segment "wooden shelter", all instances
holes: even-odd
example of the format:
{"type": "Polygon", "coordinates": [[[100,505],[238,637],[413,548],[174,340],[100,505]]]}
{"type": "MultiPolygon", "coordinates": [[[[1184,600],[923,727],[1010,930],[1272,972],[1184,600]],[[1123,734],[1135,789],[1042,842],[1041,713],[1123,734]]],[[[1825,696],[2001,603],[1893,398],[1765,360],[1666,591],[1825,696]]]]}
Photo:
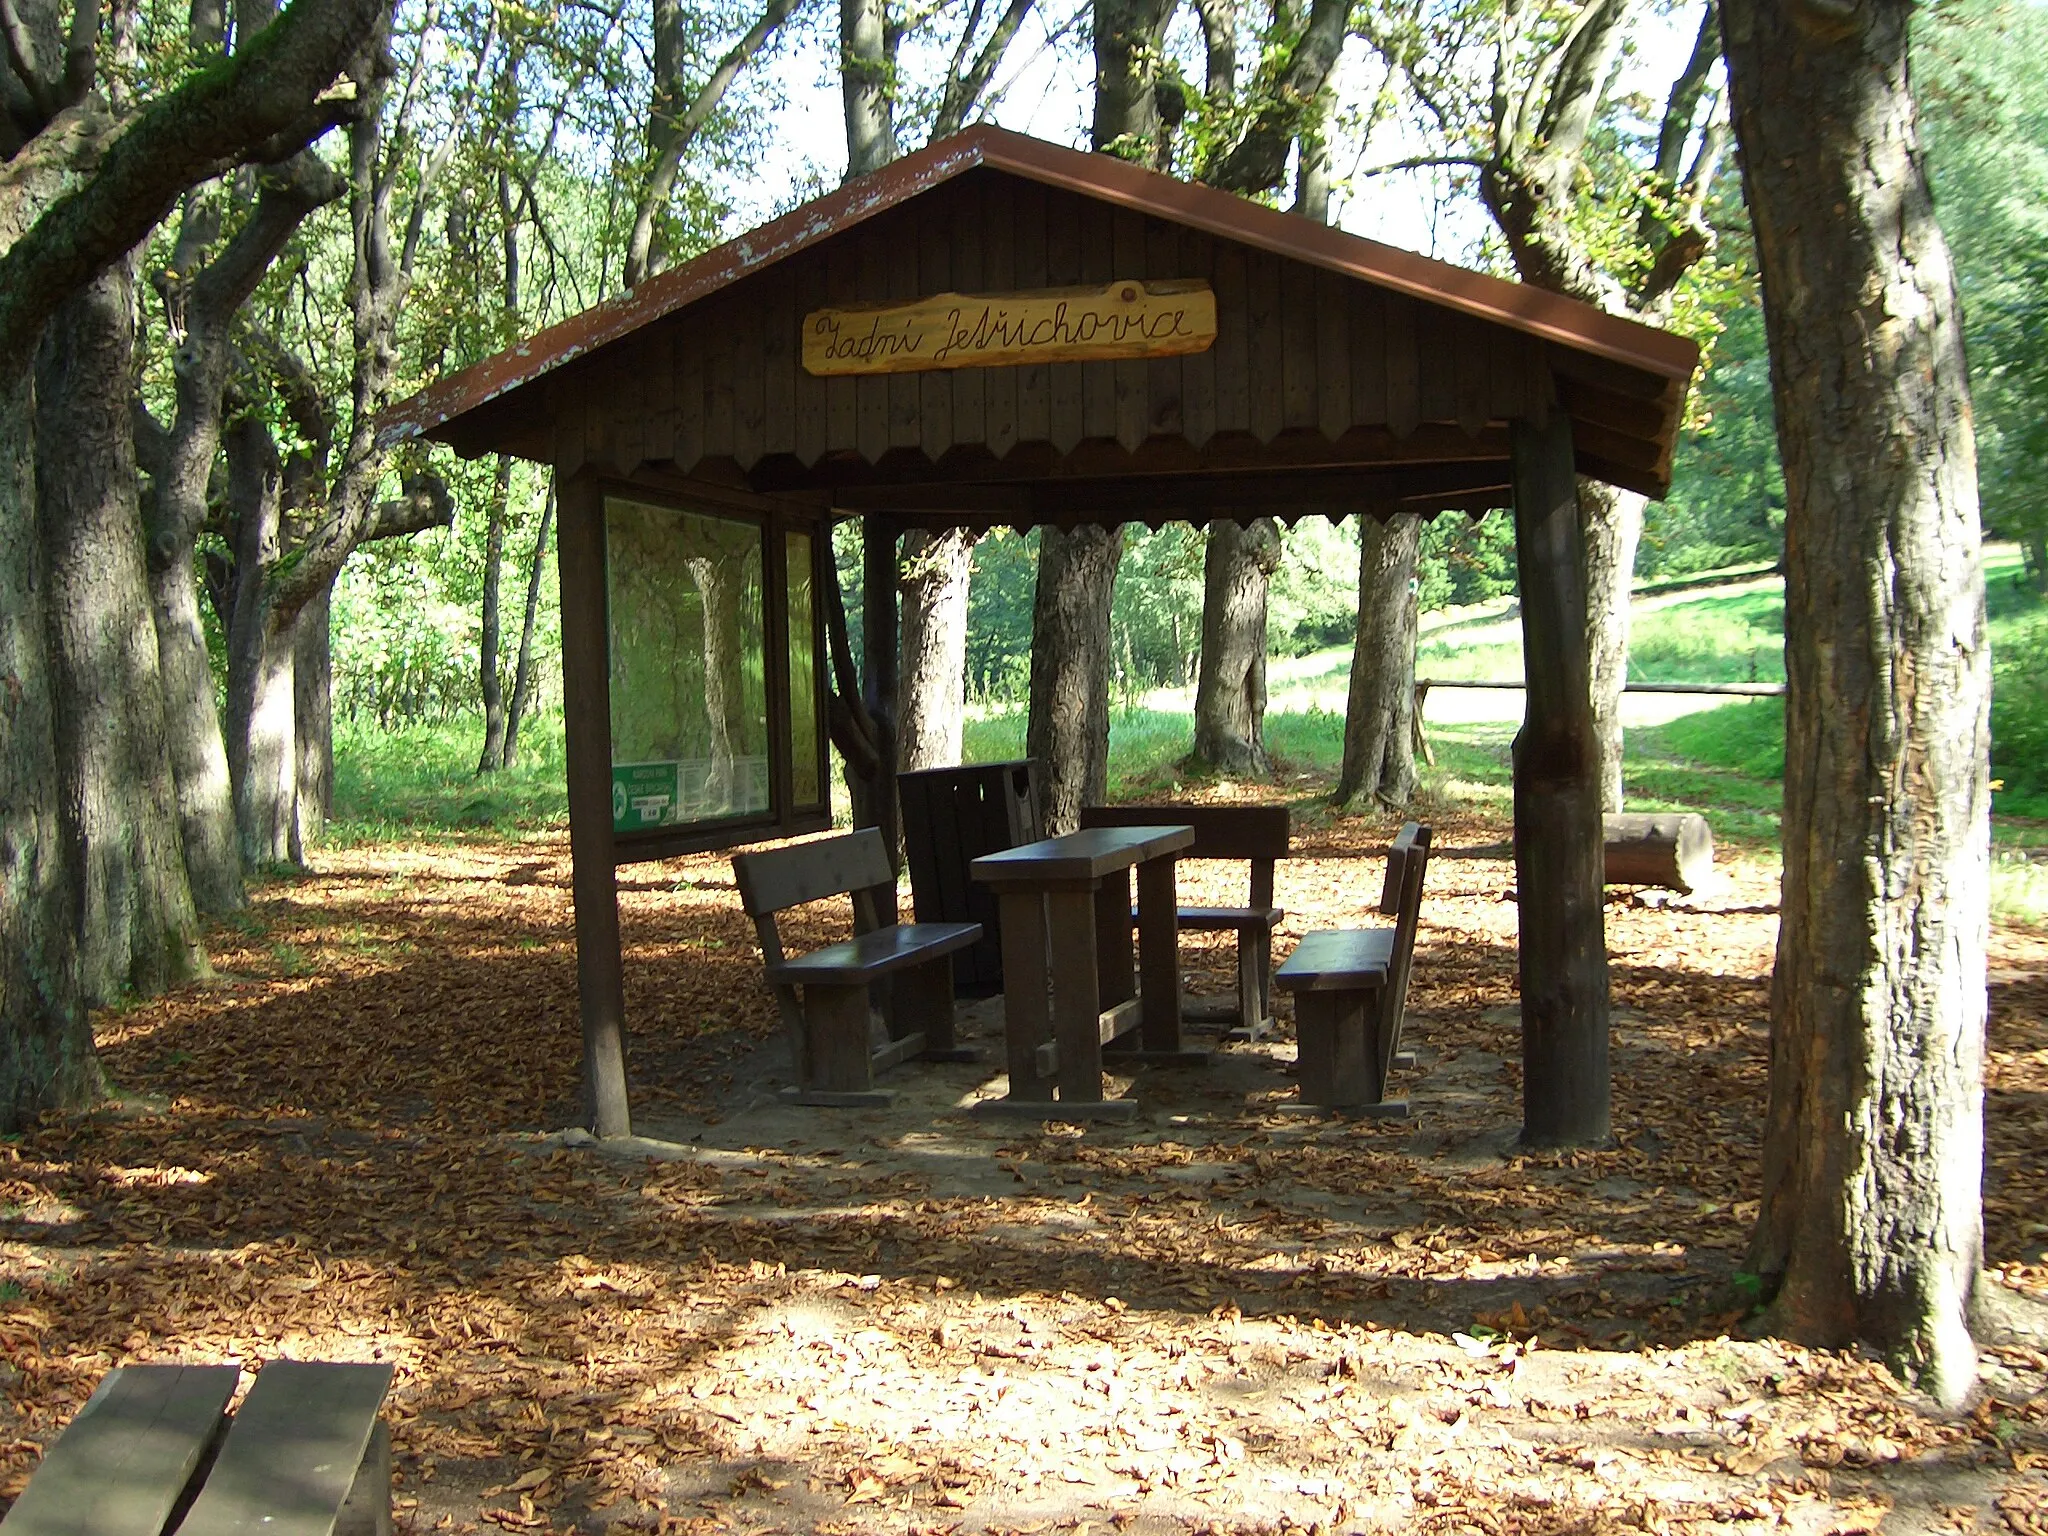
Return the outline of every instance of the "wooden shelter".
{"type": "Polygon", "coordinates": [[[1529,687],[1515,773],[1527,1137],[1534,1141],[1595,1140],[1608,1132],[1608,1004],[1598,772],[1584,651],[1585,581],[1576,476],[1662,496],[1697,350],[1690,342],[1563,298],[1400,251],[1123,162],[980,126],[898,161],[433,386],[389,414],[385,442],[425,435],[470,456],[502,451],[552,465],[557,473],[569,786],[586,1091],[599,1135],[627,1133],[616,865],[823,826],[829,523],[858,516],[867,535],[867,706],[882,723],[878,776],[886,799],[894,683],[896,535],[908,527],[1192,521],[1514,509],[1529,687]],[[644,693],[620,694],[644,635],[702,628],[698,677],[723,669],[692,757],[636,762],[620,731],[672,750],[644,693]],[[698,594],[686,614],[660,607],[686,571],[698,594]]]}

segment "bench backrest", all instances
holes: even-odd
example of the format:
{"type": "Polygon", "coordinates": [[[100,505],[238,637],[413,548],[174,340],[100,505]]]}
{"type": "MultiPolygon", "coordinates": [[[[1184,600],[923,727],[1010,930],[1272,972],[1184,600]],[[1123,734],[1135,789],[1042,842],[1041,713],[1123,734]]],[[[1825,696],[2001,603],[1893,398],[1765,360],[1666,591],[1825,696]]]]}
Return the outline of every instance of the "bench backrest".
{"type": "Polygon", "coordinates": [[[1403,1025],[1425,874],[1431,848],[1431,827],[1411,821],[1403,825],[1389,849],[1380,912],[1395,918],[1395,935],[1387,984],[1383,996],[1380,1034],[1382,1083],[1390,1070],[1403,1025]]]}
{"type": "Polygon", "coordinates": [[[757,920],[796,906],[838,895],[893,888],[896,880],[880,832],[870,827],[857,831],[760,852],[734,855],[731,862],[745,913],[757,920]]]}
{"type": "Polygon", "coordinates": [[[1187,825],[1193,828],[1196,841],[1180,858],[1189,859],[1249,861],[1251,868],[1250,906],[1265,907],[1273,903],[1275,862],[1289,854],[1291,815],[1286,805],[1206,806],[1155,804],[1083,807],[1080,824],[1084,828],[1142,825],[1187,825]]]}
{"type": "MultiPolygon", "coordinates": [[[[855,933],[868,933],[885,926],[881,914],[894,909],[895,875],[879,830],[868,828],[761,852],[734,855],[731,860],[743,908],[754,922],[765,965],[771,968],[786,959],[776,922],[776,913],[841,894],[851,895],[855,933]]],[[[772,988],[801,1073],[805,1047],[802,1009],[794,986],[779,983],[772,988]]]]}

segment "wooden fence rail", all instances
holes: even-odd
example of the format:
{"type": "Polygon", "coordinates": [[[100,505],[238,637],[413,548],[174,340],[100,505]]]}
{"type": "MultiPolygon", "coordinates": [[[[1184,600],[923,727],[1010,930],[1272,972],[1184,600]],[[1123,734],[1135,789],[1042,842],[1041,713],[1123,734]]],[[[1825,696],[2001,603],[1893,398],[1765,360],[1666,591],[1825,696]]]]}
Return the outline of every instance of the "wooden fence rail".
{"type": "MultiPolygon", "coordinates": [[[[1782,697],[1787,690],[1783,682],[1710,683],[1666,683],[1630,681],[1624,684],[1623,692],[1750,697],[1782,697]]],[[[1412,727],[1415,748],[1427,765],[1435,766],[1434,754],[1424,731],[1423,715],[1427,697],[1431,689],[1471,689],[1520,690],[1526,685],[1522,681],[1437,679],[1423,678],[1415,681],[1412,727]]]]}

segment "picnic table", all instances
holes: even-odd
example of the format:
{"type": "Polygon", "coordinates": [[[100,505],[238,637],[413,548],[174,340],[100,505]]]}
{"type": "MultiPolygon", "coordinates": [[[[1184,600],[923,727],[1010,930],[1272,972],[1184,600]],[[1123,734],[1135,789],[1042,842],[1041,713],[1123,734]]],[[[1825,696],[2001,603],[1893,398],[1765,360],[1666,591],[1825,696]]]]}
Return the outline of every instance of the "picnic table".
{"type": "Polygon", "coordinates": [[[1196,839],[1191,825],[1097,827],[985,855],[969,865],[973,878],[991,888],[999,899],[1003,951],[1005,1034],[1010,1086],[1007,1097],[980,1105],[981,1111],[1058,1119],[1119,1118],[1133,1113],[1136,1101],[1103,1097],[1104,1047],[1135,1033],[1137,1047],[1116,1053],[1119,1061],[1200,1065],[1209,1053],[1183,1048],[1176,918],[1175,861],[1196,839]],[[1131,868],[1137,868],[1137,955],[1132,951],[1131,868]]]}

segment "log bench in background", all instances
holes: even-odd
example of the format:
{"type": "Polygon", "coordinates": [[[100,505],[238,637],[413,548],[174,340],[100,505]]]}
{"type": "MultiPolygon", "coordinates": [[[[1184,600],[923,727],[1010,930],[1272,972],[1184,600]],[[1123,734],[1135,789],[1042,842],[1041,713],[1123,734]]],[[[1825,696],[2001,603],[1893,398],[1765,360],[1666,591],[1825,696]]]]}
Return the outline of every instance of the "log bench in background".
{"type": "Polygon", "coordinates": [[[110,1372],[45,1456],[0,1526],[6,1536],[296,1536],[391,1536],[391,1436],[378,1413],[394,1371],[389,1364],[335,1364],[275,1361],[265,1364],[236,1414],[225,1415],[241,1374],[235,1366],[130,1365],[110,1372]]]}
{"type": "Polygon", "coordinates": [[[970,923],[882,924],[879,914],[893,906],[895,875],[879,832],[872,828],[731,859],[744,910],[755,923],[767,974],[791,1045],[794,1085],[782,1095],[791,1102],[828,1107],[863,1107],[889,1104],[892,1095],[875,1087],[875,1074],[913,1057],[935,1060],[973,1059],[977,1053],[956,1046],[952,957],[981,939],[981,925],[970,923]],[[851,897],[855,938],[794,958],[785,958],[776,918],[788,909],[842,895],[851,897]],[[871,995],[887,989],[880,1002],[889,1040],[878,1047],[870,1040],[871,995]]]}

